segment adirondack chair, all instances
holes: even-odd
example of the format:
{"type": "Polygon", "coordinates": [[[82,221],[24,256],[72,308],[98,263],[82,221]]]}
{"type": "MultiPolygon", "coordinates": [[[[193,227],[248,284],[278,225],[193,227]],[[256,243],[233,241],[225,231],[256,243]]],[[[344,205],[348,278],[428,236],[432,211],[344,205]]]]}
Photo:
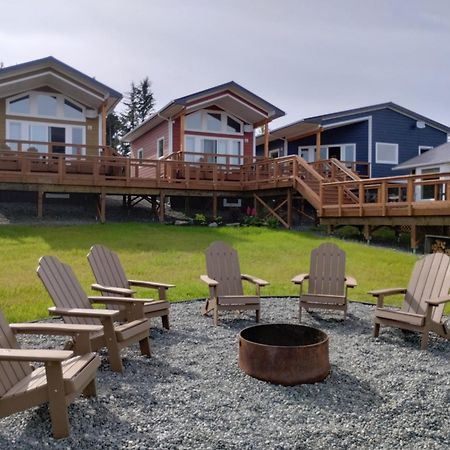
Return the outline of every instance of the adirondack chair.
{"type": "Polygon", "coordinates": [[[81,393],[88,397],[96,395],[96,384],[95,379],[97,369],[100,365],[100,359],[96,354],[88,351],[74,357],[74,351],[60,350],[34,349],[21,349],[16,340],[15,333],[23,333],[69,335],[79,334],[88,337],[82,340],[89,348],[89,333],[97,332],[99,327],[93,326],[68,326],[64,324],[14,324],[10,326],[0,312],[0,417],[4,417],[29,408],[43,404],[48,403],[54,438],[60,438],[67,437],[70,433],[68,413],[68,406],[81,393]],[[41,368],[33,369],[29,362],[45,363],[41,368]]]}
{"type": "Polygon", "coordinates": [[[200,279],[208,285],[210,293],[209,297],[202,308],[202,313],[205,315],[212,311],[214,315],[214,324],[218,325],[218,314],[220,310],[255,310],[256,314],[256,322],[259,322],[260,316],[260,288],[269,284],[267,281],[252,276],[247,274],[241,274],[237,252],[234,249],[223,242],[214,242],[205,250],[207,275],[201,275],[200,279]],[[256,289],[255,295],[244,295],[243,290],[242,280],[245,280],[255,285],[256,289]]]}
{"type": "Polygon", "coordinates": [[[426,256],[418,261],[415,265],[407,288],[398,288],[377,290],[368,292],[378,299],[375,311],[373,337],[379,336],[380,326],[389,326],[422,333],[421,344],[421,349],[428,349],[429,332],[433,332],[445,338],[450,340],[450,331],[442,320],[445,303],[450,301],[449,291],[450,287],[450,257],[441,253],[434,253],[426,256]],[[384,307],[384,298],[390,295],[397,295],[404,294],[403,305],[399,311],[384,307]]]}
{"type": "Polygon", "coordinates": [[[112,370],[118,372],[123,372],[123,367],[120,355],[120,350],[134,343],[139,342],[142,355],[150,356],[149,325],[148,321],[143,314],[143,300],[120,297],[87,297],[70,266],[62,263],[54,256],[44,256],[40,258],[37,273],[56,306],[49,308],[49,313],[55,315],[61,315],[66,323],[73,324],[80,324],[103,325],[102,330],[90,337],[92,347],[94,351],[103,347],[107,347],[109,360],[112,370]],[[129,321],[122,324],[116,324],[114,322],[119,311],[104,309],[93,309],[91,304],[95,303],[122,305],[126,305],[129,321]]]}
{"type": "Polygon", "coordinates": [[[307,312],[311,309],[322,309],[343,311],[345,320],[347,312],[347,294],[348,288],[353,288],[358,285],[355,279],[345,274],[345,266],[346,256],[344,251],[334,244],[325,242],[311,252],[310,263],[310,272],[297,275],[291,281],[295,284],[300,285],[299,302],[299,321],[301,321],[303,307],[307,312]],[[303,294],[303,282],[308,279],[308,292],[303,294]]]}
{"type": "MultiPolygon", "coordinates": [[[[163,328],[170,329],[169,314],[170,304],[167,300],[166,291],[175,285],[154,282],[128,279],[117,255],[106,247],[101,245],[93,245],[87,257],[97,283],[91,285],[92,290],[100,291],[102,295],[109,296],[114,295],[119,296],[132,297],[135,292],[131,287],[142,287],[158,290],[159,300],[147,299],[143,306],[145,317],[149,318],[154,317],[162,317],[163,328]]],[[[120,312],[119,318],[123,319],[125,311],[123,307],[111,305],[110,308],[122,308],[120,312]]]]}

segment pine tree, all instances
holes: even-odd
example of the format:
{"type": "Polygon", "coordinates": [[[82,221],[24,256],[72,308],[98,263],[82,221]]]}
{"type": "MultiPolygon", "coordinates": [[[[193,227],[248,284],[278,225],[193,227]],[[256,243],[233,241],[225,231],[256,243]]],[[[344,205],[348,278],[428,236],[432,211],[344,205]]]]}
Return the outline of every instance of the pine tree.
{"type": "MultiPolygon", "coordinates": [[[[151,87],[151,83],[148,77],[146,77],[136,86],[134,82],[131,83],[131,90],[126,95],[124,102],[125,110],[119,117],[121,125],[119,135],[123,136],[147,119],[153,111],[155,101],[151,87]]],[[[127,143],[121,143],[117,146],[121,154],[127,155],[130,150],[130,145],[127,143]]]]}
{"type": "Polygon", "coordinates": [[[119,115],[114,112],[108,114],[106,122],[106,145],[118,150],[120,145],[121,129],[121,123],[119,115]]]}

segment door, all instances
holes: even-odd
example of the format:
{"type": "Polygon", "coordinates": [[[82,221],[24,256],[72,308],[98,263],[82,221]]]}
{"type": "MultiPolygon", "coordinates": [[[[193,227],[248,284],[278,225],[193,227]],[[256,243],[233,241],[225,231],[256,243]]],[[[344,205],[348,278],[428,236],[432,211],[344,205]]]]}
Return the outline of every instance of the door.
{"type": "MultiPolygon", "coordinates": [[[[55,127],[51,126],[53,127],[49,127],[49,140],[53,143],[65,143],[66,141],[65,130],[66,132],[65,128],[59,127],[55,127]]],[[[55,153],[59,153],[64,154],[65,152],[65,145],[52,145],[52,152],[55,153]]]]}

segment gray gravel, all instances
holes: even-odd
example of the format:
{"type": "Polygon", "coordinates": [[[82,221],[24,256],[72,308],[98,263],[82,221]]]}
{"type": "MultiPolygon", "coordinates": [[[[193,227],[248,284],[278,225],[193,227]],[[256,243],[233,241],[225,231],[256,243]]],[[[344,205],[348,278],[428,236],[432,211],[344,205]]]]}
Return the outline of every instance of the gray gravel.
{"type": "MultiPolygon", "coordinates": [[[[147,359],[141,357],[136,347],[123,351],[125,371],[123,376],[110,372],[103,353],[103,362],[98,374],[98,396],[95,400],[79,398],[70,408],[71,437],[57,442],[51,436],[49,415],[46,407],[35,408],[0,420],[0,448],[40,449],[45,448],[76,449],[113,448],[146,449],[397,449],[450,449],[450,343],[433,336],[428,353],[420,351],[418,335],[383,328],[379,340],[371,337],[372,306],[351,303],[349,317],[344,323],[337,314],[304,314],[304,323],[319,327],[329,334],[332,374],[322,383],[292,387],[283,387],[256,380],[242,373],[237,364],[237,333],[243,328],[254,324],[253,317],[232,312],[221,314],[221,325],[215,329],[211,319],[199,315],[200,302],[172,304],[172,331],[163,331],[155,320],[152,332],[153,358],[147,359]]],[[[262,304],[262,322],[297,322],[297,302],[293,299],[263,299],[262,304]]],[[[28,336],[20,339],[24,346],[43,341],[28,336]]]]}

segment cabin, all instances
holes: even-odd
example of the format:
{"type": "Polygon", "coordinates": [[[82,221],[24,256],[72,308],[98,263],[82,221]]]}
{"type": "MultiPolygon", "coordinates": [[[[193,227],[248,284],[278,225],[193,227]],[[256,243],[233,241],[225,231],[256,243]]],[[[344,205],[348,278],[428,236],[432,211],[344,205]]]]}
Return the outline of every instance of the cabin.
{"type": "MultiPolygon", "coordinates": [[[[400,167],[395,174],[393,168],[419,154],[446,142],[450,131],[449,127],[391,102],[306,118],[270,131],[268,157],[279,157],[289,155],[299,155],[309,162],[334,158],[343,162],[351,169],[362,177],[386,177],[408,173],[400,167]]],[[[264,155],[264,135],[257,138],[257,155],[264,155]]]]}
{"type": "Polygon", "coordinates": [[[103,154],[106,147],[106,117],[123,98],[120,93],[53,57],[49,56],[44,58],[0,69],[0,151],[19,151],[33,153],[50,153],[72,155],[96,155],[103,154]]]}
{"type": "Polygon", "coordinates": [[[173,100],[127,134],[122,140],[131,143],[131,157],[139,159],[164,159],[177,157],[192,163],[204,161],[211,163],[239,166],[255,158],[255,129],[264,125],[285,114],[282,110],[236,83],[233,81],[173,100]]]}

